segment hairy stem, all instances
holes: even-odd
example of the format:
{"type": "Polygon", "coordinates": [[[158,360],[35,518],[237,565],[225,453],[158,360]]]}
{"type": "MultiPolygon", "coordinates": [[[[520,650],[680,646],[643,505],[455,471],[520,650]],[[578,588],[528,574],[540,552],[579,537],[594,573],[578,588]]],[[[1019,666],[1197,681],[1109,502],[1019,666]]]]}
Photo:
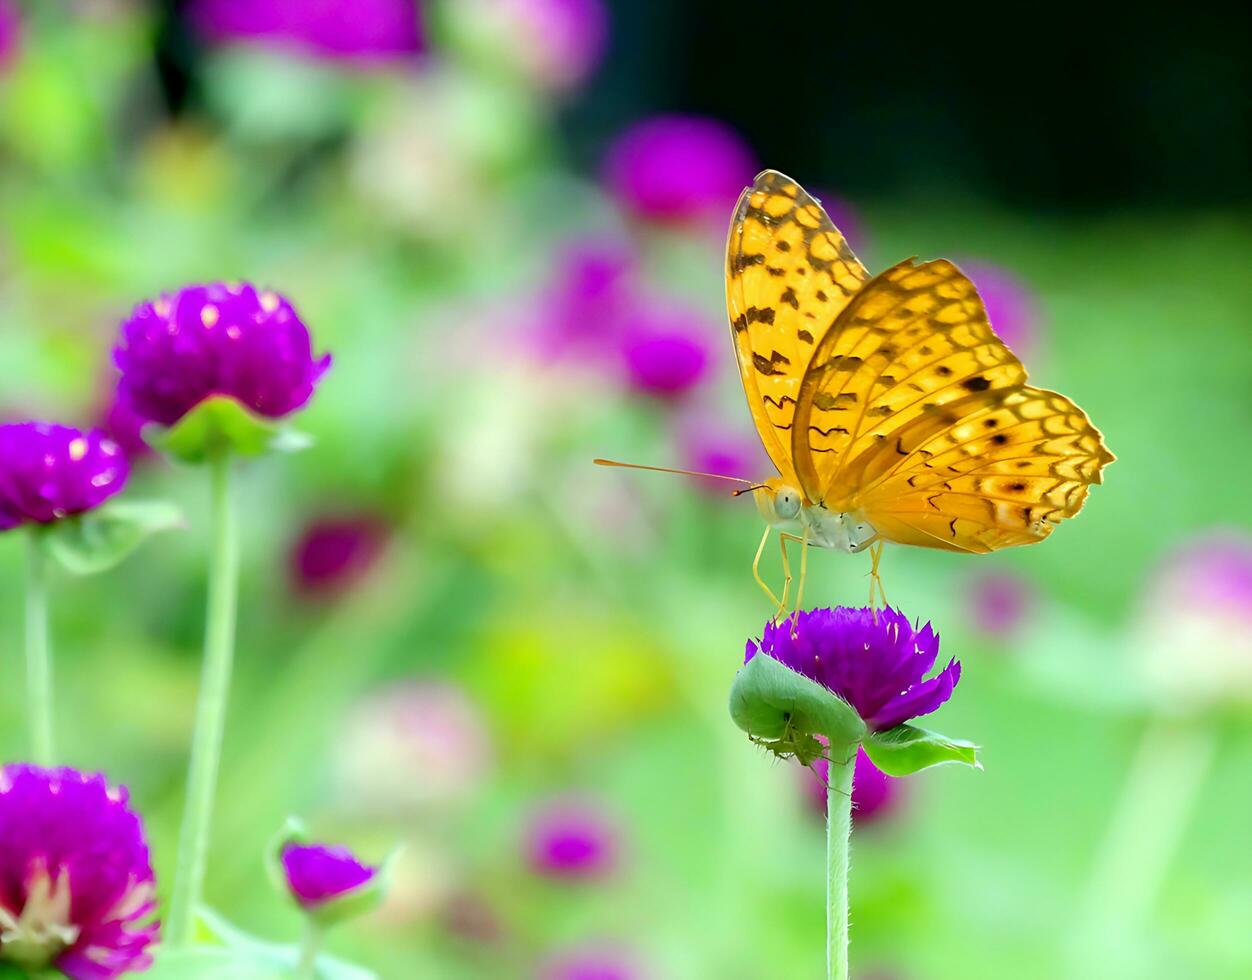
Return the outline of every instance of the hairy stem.
{"type": "Polygon", "coordinates": [[[849,973],[848,959],[849,925],[848,885],[851,821],[851,795],[855,756],[855,748],[843,762],[834,754],[829,767],[827,798],[827,944],[828,948],[827,973],[829,980],[847,980],[849,973]]]}

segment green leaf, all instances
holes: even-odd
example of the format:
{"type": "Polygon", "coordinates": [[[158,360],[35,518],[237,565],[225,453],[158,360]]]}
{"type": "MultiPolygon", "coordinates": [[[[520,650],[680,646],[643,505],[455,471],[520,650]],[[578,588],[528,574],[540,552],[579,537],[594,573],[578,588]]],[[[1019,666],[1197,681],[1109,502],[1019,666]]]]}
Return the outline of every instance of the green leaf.
{"type": "Polygon", "coordinates": [[[98,573],[116,565],[154,534],[185,526],[183,515],[176,505],[162,501],[138,501],[121,500],[109,502],[94,510],[50,524],[40,531],[41,539],[49,554],[71,573],[81,575],[98,573]]]}
{"type": "Polygon", "coordinates": [[[798,755],[802,762],[809,762],[805,755],[815,755],[813,736],[820,734],[828,738],[832,746],[857,744],[866,735],[866,725],[851,706],[832,692],[764,654],[758,654],[737,673],[730,695],[730,714],[735,723],[750,736],[765,743],[779,755],[798,755]]]}
{"type": "MultiPolygon", "coordinates": [[[[198,925],[213,939],[220,943],[233,954],[248,957],[252,962],[263,963],[280,968],[279,976],[289,977],[299,960],[299,948],[293,944],[278,944],[253,936],[227,920],[211,908],[201,907],[198,911],[198,925]]],[[[315,960],[315,976],[320,980],[379,980],[373,971],[321,953],[315,960]]]]}
{"type": "Polygon", "coordinates": [[[171,427],[151,432],[145,430],[145,439],[155,447],[184,462],[198,463],[223,452],[245,457],[263,455],[270,452],[294,452],[307,448],[312,442],[311,438],[280,423],[257,416],[230,396],[219,395],[208,398],[198,404],[171,427]]]}
{"type": "Polygon", "coordinates": [[[952,739],[938,733],[908,725],[900,725],[889,730],[869,735],[862,744],[873,763],[882,771],[893,776],[905,776],[932,766],[955,763],[982,769],[977,756],[978,746],[966,741],[952,739]]]}
{"type": "Polygon", "coordinates": [[[290,980],[292,973],[291,966],[265,955],[260,950],[194,946],[182,949],[158,948],[152,967],[143,973],[146,980],[290,980]]]}

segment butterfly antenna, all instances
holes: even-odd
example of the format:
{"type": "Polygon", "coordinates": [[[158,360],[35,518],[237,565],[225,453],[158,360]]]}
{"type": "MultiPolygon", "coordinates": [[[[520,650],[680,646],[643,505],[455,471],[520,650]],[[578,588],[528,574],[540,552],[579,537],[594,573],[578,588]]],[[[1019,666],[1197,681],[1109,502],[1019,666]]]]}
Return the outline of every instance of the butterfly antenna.
{"type": "Polygon", "coordinates": [[[696,471],[628,463],[599,458],[592,460],[597,465],[668,473],[699,478],[719,479],[748,485],[741,489],[734,492],[736,496],[757,489],[759,485],[754,485],[751,480],[696,471]]]}

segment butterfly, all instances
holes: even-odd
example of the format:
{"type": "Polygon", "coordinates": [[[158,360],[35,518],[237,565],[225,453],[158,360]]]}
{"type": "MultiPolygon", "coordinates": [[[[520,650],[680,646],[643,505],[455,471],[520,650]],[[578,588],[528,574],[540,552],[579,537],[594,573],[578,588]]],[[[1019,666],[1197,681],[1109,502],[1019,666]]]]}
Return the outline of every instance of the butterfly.
{"type": "Polygon", "coordinates": [[[726,305],[742,382],[753,421],[778,475],[749,487],[767,525],[752,566],[755,579],[783,612],[791,579],[786,542],[802,543],[801,590],[808,545],[854,553],[871,548],[871,605],[882,588],[877,566],[885,542],[973,554],[1044,540],[1062,519],[1076,515],[1113,456],[1084,412],[1062,394],[1028,385],[1026,368],[993,331],[974,284],[951,261],[907,259],[871,277],[816,199],[788,176],[766,169],[741,196],[733,213],[726,253],[726,305]],[[758,565],[771,532],[779,531],[786,581],[780,600],[760,577],[758,565]]]}
{"type": "Polygon", "coordinates": [[[855,553],[888,542],[979,554],[1045,539],[1062,519],[1077,514],[1113,456],[1084,412],[1064,395],[1027,384],[1027,370],[993,331],[974,284],[947,259],[906,259],[872,278],[819,204],[795,180],[767,169],[741,195],[732,218],[726,257],[727,308],[742,381],[756,429],[779,474],[752,491],[768,527],[812,545],[855,553]]]}

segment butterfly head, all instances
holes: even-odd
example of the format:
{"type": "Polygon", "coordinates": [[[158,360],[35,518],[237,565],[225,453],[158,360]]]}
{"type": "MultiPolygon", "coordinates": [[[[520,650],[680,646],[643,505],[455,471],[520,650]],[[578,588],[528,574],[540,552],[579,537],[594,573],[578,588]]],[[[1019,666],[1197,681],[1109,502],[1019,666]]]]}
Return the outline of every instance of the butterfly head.
{"type": "Polygon", "coordinates": [[[762,516],[771,526],[787,528],[798,524],[805,501],[802,494],[797,488],[785,483],[779,478],[773,478],[753,488],[753,497],[762,516]]]}

